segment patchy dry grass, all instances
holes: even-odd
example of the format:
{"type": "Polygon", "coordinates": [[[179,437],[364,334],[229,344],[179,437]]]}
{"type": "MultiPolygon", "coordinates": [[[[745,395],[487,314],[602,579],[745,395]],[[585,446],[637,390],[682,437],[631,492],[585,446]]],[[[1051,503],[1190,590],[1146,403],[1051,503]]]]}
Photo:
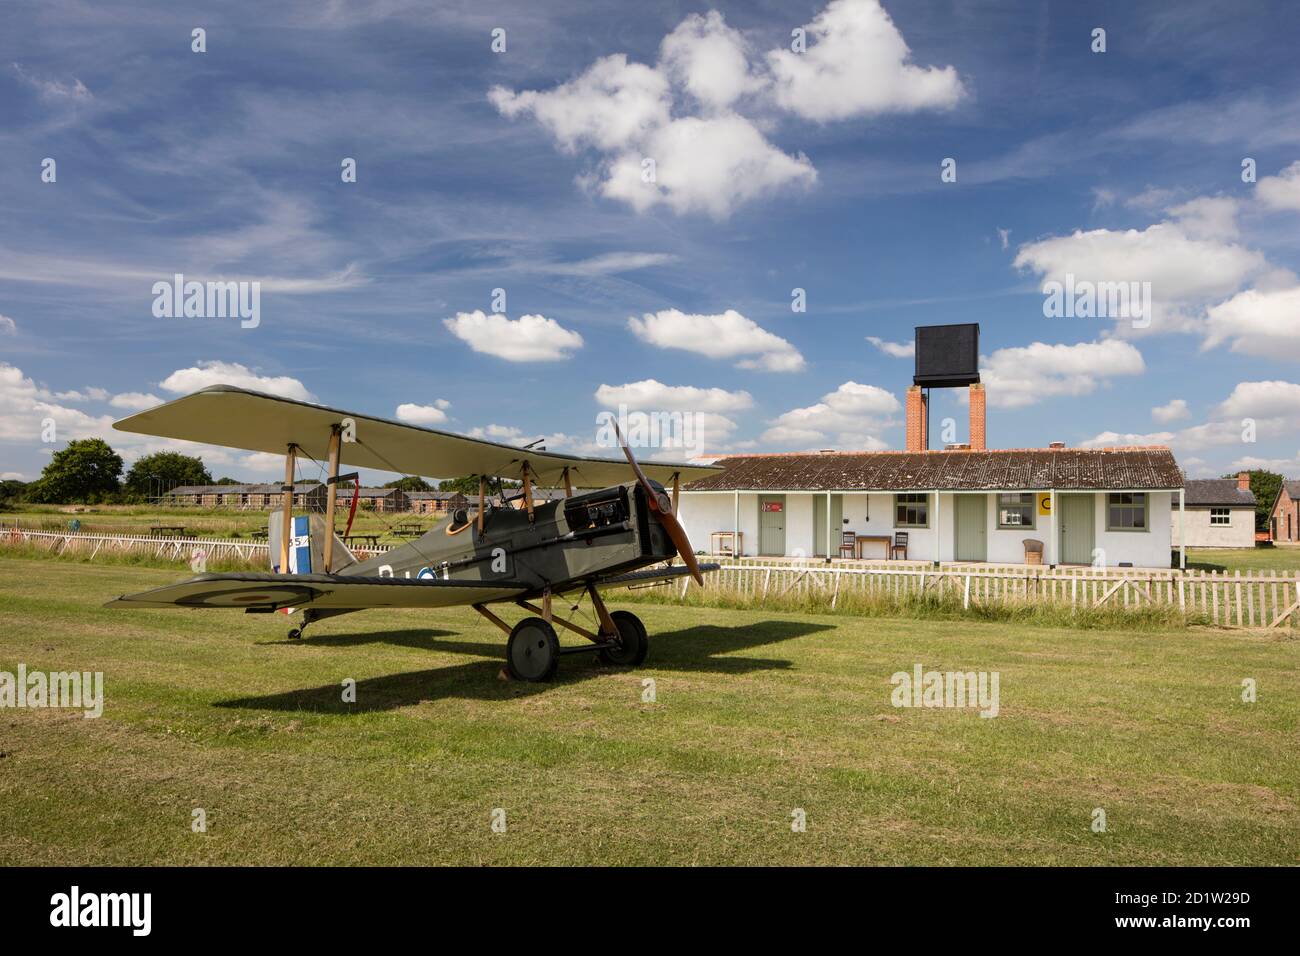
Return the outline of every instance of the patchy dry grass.
{"type": "Polygon", "coordinates": [[[284,616],[211,612],[106,610],[103,599],[174,580],[176,571],[0,557],[0,669],[103,670],[108,704],[98,721],[68,711],[0,710],[0,864],[252,863],[1293,864],[1300,860],[1299,642],[1192,628],[1173,631],[1063,630],[1016,622],[813,615],[794,612],[636,604],[652,635],[651,659],[636,672],[603,667],[587,654],[564,658],[554,685],[521,685],[498,680],[504,638],[470,611],[370,612],[318,623],[303,643],[286,642],[284,616]],[[1001,715],[983,720],[974,711],[894,709],[889,676],[918,662],[928,668],[999,671],[1001,715]],[[507,813],[508,832],[492,833],[489,815],[498,806],[507,813]],[[1241,680],[1257,680],[1259,702],[1241,703],[1241,680]],[[206,835],[189,829],[195,806],[209,814],[206,835]],[[808,832],[791,832],[792,809],[807,810],[808,832]],[[1108,812],[1108,833],[1090,831],[1095,807],[1108,812]],[[341,702],[343,679],[357,680],[357,704],[341,702]],[[642,678],[656,681],[657,703],[642,703],[642,678]]]}

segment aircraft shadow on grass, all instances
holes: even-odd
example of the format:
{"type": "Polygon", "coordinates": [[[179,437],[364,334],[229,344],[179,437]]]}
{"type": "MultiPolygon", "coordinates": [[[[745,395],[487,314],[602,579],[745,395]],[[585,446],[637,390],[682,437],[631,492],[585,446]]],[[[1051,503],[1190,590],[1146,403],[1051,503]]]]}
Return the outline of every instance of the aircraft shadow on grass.
{"type": "MultiPolygon", "coordinates": [[[[593,654],[565,655],[554,683],[529,683],[501,680],[503,644],[437,640],[449,631],[411,630],[314,636],[302,645],[353,646],[368,643],[386,643],[486,658],[459,665],[357,680],[355,704],[342,701],[341,682],[264,696],[219,701],[216,706],[241,709],[341,713],[359,713],[389,710],[438,699],[455,698],[502,701],[543,693],[553,687],[615,673],[639,673],[601,664],[593,654]]],[[[647,665],[657,671],[738,674],[790,668],[790,661],[726,656],[734,652],[769,645],[833,628],[829,625],[783,621],[771,621],[743,627],[698,626],[652,636],[651,655],[647,665]]]]}

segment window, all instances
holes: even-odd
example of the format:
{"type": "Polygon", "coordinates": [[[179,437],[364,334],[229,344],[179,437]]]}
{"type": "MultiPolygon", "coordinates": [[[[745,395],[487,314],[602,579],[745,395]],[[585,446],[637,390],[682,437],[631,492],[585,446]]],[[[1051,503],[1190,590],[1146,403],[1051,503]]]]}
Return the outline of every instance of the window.
{"type": "Polygon", "coordinates": [[[895,526],[902,528],[923,528],[928,527],[928,494],[899,494],[895,496],[896,511],[895,526]]]}
{"type": "Polygon", "coordinates": [[[1211,526],[1226,526],[1230,524],[1230,512],[1228,508],[1210,508],[1210,522],[1211,526]]]}
{"type": "Polygon", "coordinates": [[[1107,496],[1107,531],[1144,531],[1148,530],[1147,519],[1147,499],[1145,493],[1112,493],[1107,496]]]}
{"type": "Polygon", "coordinates": [[[999,494],[997,497],[998,529],[1033,529],[1035,525],[1035,496],[1031,494],[999,494]]]}

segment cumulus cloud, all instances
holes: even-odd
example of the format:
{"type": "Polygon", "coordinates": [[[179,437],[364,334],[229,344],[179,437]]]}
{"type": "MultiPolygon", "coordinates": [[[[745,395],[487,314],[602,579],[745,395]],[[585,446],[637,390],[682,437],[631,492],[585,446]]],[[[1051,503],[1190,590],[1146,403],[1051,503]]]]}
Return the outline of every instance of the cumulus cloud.
{"type": "Polygon", "coordinates": [[[1260,179],[1256,186],[1255,194],[1260,203],[1271,209],[1300,211],[1300,160],[1285,168],[1279,175],[1260,179]]]}
{"type": "Polygon", "coordinates": [[[605,408],[625,406],[631,409],[709,412],[732,412],[750,408],[753,403],[752,395],[745,391],[729,391],[719,388],[702,388],[691,386],[668,386],[652,378],[622,385],[601,384],[595,393],[595,398],[605,408]]]}
{"type": "Polygon", "coordinates": [[[1300,359],[1300,285],[1275,289],[1252,288],[1208,308],[1206,326],[1207,334],[1202,346],[1207,349],[1229,342],[1232,351],[1266,358],[1300,359]]]}
{"type": "Polygon", "coordinates": [[[1116,339],[1070,345],[1035,342],[1028,346],[1000,349],[981,361],[981,377],[987,388],[987,401],[993,407],[1014,408],[1032,405],[1043,399],[1065,395],[1078,396],[1093,392],[1103,383],[1114,377],[1139,375],[1146,369],[1140,353],[1132,344],[1116,339]]]}
{"type": "Polygon", "coordinates": [[[882,450],[888,446],[872,433],[893,424],[893,418],[902,408],[892,393],[878,387],[849,381],[842,384],[834,391],[823,396],[821,402],[811,406],[793,409],[772,420],[762,436],[763,441],[784,446],[791,451],[824,445],[833,437],[839,450],[882,450]]]}
{"type": "Polygon", "coordinates": [[[834,0],[807,29],[814,42],[803,54],[777,49],[760,58],[752,57],[749,42],[716,11],[688,16],[661,43],[659,61],[653,66],[629,61],[625,53],[601,57],[578,76],[551,89],[515,91],[499,85],[488,92],[490,102],[507,118],[531,117],[553,137],[559,150],[572,155],[587,149],[597,154],[596,168],[578,178],[601,195],[644,211],[662,204],[679,214],[702,213],[723,220],[742,204],[787,187],[808,187],[816,181],[816,170],[804,154],[789,154],[772,144],[751,114],[741,111],[747,101],[769,113],[773,106],[818,121],[952,106],[964,92],[953,68],[921,68],[909,63],[908,47],[877,0],[834,0]]]}
{"type": "Polygon", "coordinates": [[[1045,287],[1048,282],[1101,283],[1150,282],[1152,331],[1196,330],[1200,314],[1209,303],[1236,292],[1247,279],[1267,268],[1265,257],[1230,240],[1236,234],[1232,207],[1219,200],[1198,200],[1175,208],[1173,218],[1142,229],[1081,231],[1020,245],[1013,266],[1040,274],[1045,287]]]}
{"type": "Polygon", "coordinates": [[[1186,401],[1182,399],[1174,399],[1164,405],[1151,408],[1152,418],[1163,425],[1190,417],[1190,412],[1186,401]]]}
{"type": "Polygon", "coordinates": [[[1219,416],[1236,419],[1247,417],[1258,419],[1289,419],[1300,429],[1300,384],[1277,380],[1239,382],[1228,397],[1215,410],[1219,416]]]}
{"type": "Polygon", "coordinates": [[[426,426],[441,424],[448,421],[446,409],[450,407],[450,402],[440,399],[429,405],[423,405],[411,403],[404,403],[397,406],[395,413],[397,420],[412,424],[426,426]]]}
{"type": "Polygon", "coordinates": [[[773,74],[775,101],[797,115],[820,122],[889,113],[952,108],[966,93],[954,67],[919,67],[909,62],[912,53],[890,17],[877,0],[834,0],[805,29],[809,43],[805,53],[780,48],[766,54],[773,74]]]}
{"type": "Polygon", "coordinates": [[[763,329],[751,320],[731,308],[720,314],[685,314],[675,308],[629,318],[628,327],[641,340],[661,348],[675,348],[719,359],[738,359],[736,367],[779,372],[797,372],[805,367],[804,357],[788,341],[763,329]]]}
{"type": "Polygon", "coordinates": [[[513,362],[551,361],[569,358],[571,352],[582,347],[584,343],[580,333],[563,328],[557,321],[538,315],[525,315],[514,321],[501,314],[489,315],[480,310],[467,313],[463,312],[442,321],[445,327],[477,352],[491,355],[513,362]]]}
{"type": "Polygon", "coordinates": [[[174,371],[158,385],[166,391],[178,394],[187,394],[214,385],[225,384],[303,401],[315,401],[315,397],[300,380],[287,376],[263,376],[241,364],[218,361],[200,361],[195,366],[174,371]]]}
{"type": "Polygon", "coordinates": [[[875,336],[867,336],[866,340],[884,354],[896,358],[912,358],[915,354],[915,342],[896,343],[887,341],[875,336]]]}
{"type": "Polygon", "coordinates": [[[164,400],[150,393],[128,392],[114,395],[108,403],[113,407],[135,411],[139,411],[162,404],[164,400]]]}

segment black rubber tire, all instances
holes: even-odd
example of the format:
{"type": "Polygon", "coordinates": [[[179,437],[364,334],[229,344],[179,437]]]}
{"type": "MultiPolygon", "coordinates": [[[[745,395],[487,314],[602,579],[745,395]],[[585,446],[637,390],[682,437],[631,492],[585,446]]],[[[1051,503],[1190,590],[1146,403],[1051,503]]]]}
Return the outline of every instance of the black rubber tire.
{"type": "Polygon", "coordinates": [[[302,635],[301,629],[296,627],[289,630],[288,635],[288,639],[293,640],[301,639],[302,635]]]}
{"type": "Polygon", "coordinates": [[[619,610],[611,613],[610,617],[619,631],[619,646],[600,649],[597,653],[601,663],[619,666],[638,666],[644,662],[648,653],[648,636],[644,625],[636,615],[627,611],[619,610]]]}
{"type": "Polygon", "coordinates": [[[552,680],[558,668],[559,656],[559,643],[555,629],[541,617],[529,617],[520,621],[512,630],[507,644],[506,665],[510,676],[517,680],[528,682],[544,682],[552,680]]]}

